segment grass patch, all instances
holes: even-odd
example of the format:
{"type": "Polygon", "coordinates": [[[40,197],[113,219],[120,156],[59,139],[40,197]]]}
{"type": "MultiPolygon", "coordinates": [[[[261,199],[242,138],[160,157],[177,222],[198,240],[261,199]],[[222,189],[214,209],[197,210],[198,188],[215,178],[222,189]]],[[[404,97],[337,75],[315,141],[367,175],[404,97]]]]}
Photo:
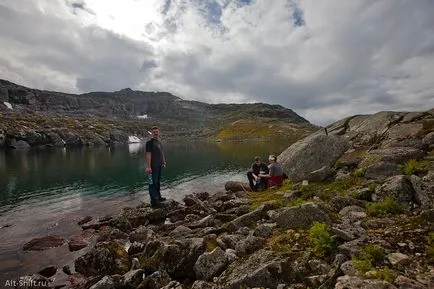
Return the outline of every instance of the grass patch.
{"type": "Polygon", "coordinates": [[[409,160],[401,167],[402,171],[405,175],[414,175],[425,174],[428,170],[429,161],[423,160],[419,161],[415,159],[410,159],[412,160],[409,160]]]}
{"type": "Polygon", "coordinates": [[[293,185],[291,181],[287,179],[283,183],[281,187],[277,190],[273,189],[268,189],[264,191],[260,192],[251,192],[247,193],[247,198],[251,200],[252,202],[250,209],[253,210],[255,209],[264,203],[267,202],[273,201],[277,203],[279,207],[281,207],[288,206],[288,202],[286,202],[283,196],[282,192],[285,192],[290,191],[293,189],[293,185]]]}
{"type": "Polygon", "coordinates": [[[356,177],[364,177],[366,173],[366,169],[364,168],[356,168],[358,169],[354,170],[353,175],[356,177]]]}
{"type": "Polygon", "coordinates": [[[366,154],[365,158],[363,160],[359,165],[359,168],[363,168],[366,169],[374,165],[379,163],[382,159],[380,155],[372,154],[366,154]]]}
{"type": "Polygon", "coordinates": [[[277,230],[274,230],[272,235],[267,239],[267,247],[276,252],[289,253],[294,252],[294,246],[298,246],[296,250],[304,250],[312,246],[311,240],[310,239],[305,231],[301,229],[297,230],[290,229],[286,230],[281,229],[277,230]]]}
{"type": "Polygon", "coordinates": [[[284,207],[285,205],[285,201],[282,194],[277,194],[271,190],[266,190],[262,192],[249,192],[246,197],[252,201],[251,207],[250,205],[250,210],[253,210],[257,208],[266,202],[276,202],[277,206],[280,207],[284,207]]]}
{"type": "Polygon", "coordinates": [[[303,194],[302,198],[307,199],[317,196],[325,200],[328,200],[337,195],[347,195],[350,189],[354,187],[362,184],[362,178],[351,176],[350,178],[340,179],[332,182],[324,183],[311,183],[307,186],[303,186],[300,190],[301,190],[303,194]]]}
{"type": "Polygon", "coordinates": [[[267,246],[272,250],[276,252],[292,252],[292,248],[294,243],[295,243],[295,232],[292,230],[288,230],[283,232],[281,231],[277,231],[272,234],[273,235],[269,237],[267,241],[267,246]]]}
{"type": "Polygon", "coordinates": [[[434,264],[434,232],[430,232],[430,233],[427,238],[428,246],[426,250],[426,252],[428,259],[428,263],[433,264],[434,264]]]}
{"type": "Polygon", "coordinates": [[[328,225],[325,223],[318,222],[314,222],[312,226],[309,230],[309,236],[314,245],[314,253],[319,256],[323,256],[328,252],[334,247],[334,243],[332,238],[329,232],[328,231],[328,225]]]}
{"type": "Polygon", "coordinates": [[[397,202],[397,201],[390,197],[388,197],[383,201],[381,202],[368,204],[367,209],[368,214],[372,216],[382,216],[390,214],[399,214],[404,212],[406,208],[406,206],[397,202]]]}
{"type": "Polygon", "coordinates": [[[388,268],[382,268],[380,269],[375,269],[369,272],[367,277],[370,278],[374,279],[378,279],[386,281],[390,283],[392,283],[394,282],[396,278],[396,274],[391,270],[388,268]]]}

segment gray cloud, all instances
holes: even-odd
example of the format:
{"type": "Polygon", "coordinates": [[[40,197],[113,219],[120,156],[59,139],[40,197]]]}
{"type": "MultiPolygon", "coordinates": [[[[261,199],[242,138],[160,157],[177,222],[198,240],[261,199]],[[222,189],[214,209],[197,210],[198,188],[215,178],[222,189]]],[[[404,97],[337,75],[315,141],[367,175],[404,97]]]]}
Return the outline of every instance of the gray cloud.
{"type": "MultiPolygon", "coordinates": [[[[109,91],[121,89],[127,87],[135,87],[148,76],[149,70],[144,69],[144,62],[148,63],[147,69],[153,68],[148,64],[153,63],[153,49],[145,43],[139,42],[92,25],[92,26],[81,27],[73,21],[52,15],[48,16],[41,13],[27,13],[0,4],[0,39],[4,45],[2,49],[20,52],[10,62],[21,63],[20,67],[11,67],[9,71],[21,75],[25,75],[23,84],[36,85],[34,80],[45,76],[44,71],[62,76],[68,80],[65,88],[54,83],[59,79],[44,78],[43,89],[49,85],[73,92],[86,92],[96,90],[104,90],[109,91]],[[31,75],[26,70],[30,71],[35,74],[31,75]]],[[[3,57],[8,58],[9,54],[2,54],[0,61],[3,57]]]]}
{"type": "MultiPolygon", "coordinates": [[[[23,0],[5,0],[0,6],[0,76],[22,84],[40,88],[52,87],[69,92],[85,92],[95,90],[116,90],[126,87],[172,92],[184,98],[210,102],[263,102],[285,105],[315,123],[322,124],[354,114],[371,113],[381,110],[423,110],[434,107],[434,39],[432,32],[434,25],[434,1],[382,0],[357,0],[344,2],[337,0],[318,3],[314,0],[275,0],[271,6],[268,1],[192,0],[153,0],[155,11],[154,16],[138,15],[137,24],[142,30],[140,40],[131,36],[122,23],[116,33],[99,26],[98,21],[101,13],[95,1],[57,2],[42,0],[40,6],[23,0]]],[[[146,2],[125,0],[119,9],[146,2]]],[[[110,19],[120,19],[115,8],[110,14],[110,19]]]]}

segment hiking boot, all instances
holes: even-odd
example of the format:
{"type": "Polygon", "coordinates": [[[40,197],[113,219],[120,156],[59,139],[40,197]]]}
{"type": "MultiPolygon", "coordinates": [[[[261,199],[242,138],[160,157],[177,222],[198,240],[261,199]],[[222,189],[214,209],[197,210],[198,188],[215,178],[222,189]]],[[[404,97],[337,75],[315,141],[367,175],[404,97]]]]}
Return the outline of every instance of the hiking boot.
{"type": "Polygon", "coordinates": [[[165,197],[159,197],[159,202],[163,202],[167,200],[165,197]]]}
{"type": "Polygon", "coordinates": [[[157,208],[161,208],[164,207],[161,203],[157,202],[159,203],[151,203],[151,207],[155,209],[157,208]]]}

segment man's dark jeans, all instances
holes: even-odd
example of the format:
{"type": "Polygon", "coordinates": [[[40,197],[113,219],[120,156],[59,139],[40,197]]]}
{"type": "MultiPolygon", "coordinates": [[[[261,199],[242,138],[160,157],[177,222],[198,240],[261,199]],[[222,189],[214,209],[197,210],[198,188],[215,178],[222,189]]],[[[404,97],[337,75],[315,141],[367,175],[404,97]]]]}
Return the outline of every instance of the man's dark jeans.
{"type": "Polygon", "coordinates": [[[247,175],[249,182],[250,187],[252,191],[261,191],[265,189],[267,185],[266,180],[267,179],[261,178],[261,179],[260,183],[255,185],[253,181],[254,181],[254,178],[252,172],[248,172],[247,175]]]}
{"type": "Polygon", "coordinates": [[[158,205],[160,201],[161,197],[160,188],[161,176],[162,168],[163,167],[160,166],[156,167],[152,167],[152,183],[149,184],[149,193],[151,201],[151,205],[158,205]]]}

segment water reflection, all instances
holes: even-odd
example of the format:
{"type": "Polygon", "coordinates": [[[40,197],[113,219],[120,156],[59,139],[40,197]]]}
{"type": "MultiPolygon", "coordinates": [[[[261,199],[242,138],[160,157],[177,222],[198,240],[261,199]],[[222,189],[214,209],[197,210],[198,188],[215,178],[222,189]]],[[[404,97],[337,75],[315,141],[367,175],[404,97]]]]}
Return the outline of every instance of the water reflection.
{"type": "MultiPolygon", "coordinates": [[[[0,214],[27,200],[56,197],[77,193],[84,195],[104,196],[132,194],[140,190],[146,189],[145,166],[145,151],[144,144],[135,143],[127,146],[108,148],[61,149],[0,152],[0,214]]],[[[207,143],[193,142],[191,143],[165,143],[164,148],[168,167],[163,171],[163,189],[176,186],[191,179],[199,179],[190,184],[194,186],[206,187],[202,183],[214,184],[213,178],[227,174],[229,177],[245,171],[250,165],[255,154],[265,157],[270,153],[278,153],[285,148],[287,144],[276,144],[272,145],[264,143],[255,144],[243,143],[207,143]]],[[[193,187],[187,187],[182,190],[191,190],[193,187]]]]}
{"type": "Polygon", "coordinates": [[[143,144],[137,143],[130,143],[132,144],[128,144],[129,152],[131,154],[138,154],[142,145],[143,144]]]}

